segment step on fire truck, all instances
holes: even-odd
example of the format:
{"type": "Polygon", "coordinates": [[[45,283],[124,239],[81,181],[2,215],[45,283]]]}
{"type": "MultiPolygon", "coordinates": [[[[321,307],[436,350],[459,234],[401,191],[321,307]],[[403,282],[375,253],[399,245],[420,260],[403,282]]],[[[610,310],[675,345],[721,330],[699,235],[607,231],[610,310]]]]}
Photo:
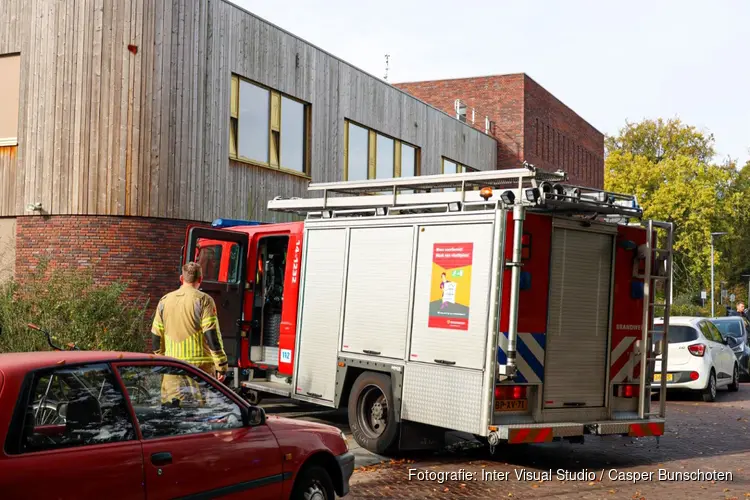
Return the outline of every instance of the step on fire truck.
{"type": "Polygon", "coordinates": [[[200,262],[204,270],[203,290],[213,295],[219,308],[220,326],[234,375],[232,384],[253,403],[264,397],[285,397],[330,408],[348,408],[349,425],[358,444],[373,452],[440,447],[446,431],[469,433],[489,443],[539,443],[562,439],[581,442],[585,435],[661,436],[664,430],[667,341],[671,293],[673,224],[645,219],[633,196],[570,185],[564,172],[548,173],[527,164],[517,169],[390,179],[309,184],[310,198],[273,199],[268,209],[302,215],[301,222],[189,228],[183,258],[200,262]],[[651,385],[657,356],[664,355],[658,404],[652,403],[651,385]],[[663,317],[663,337],[654,341],[653,317],[663,317]]]}

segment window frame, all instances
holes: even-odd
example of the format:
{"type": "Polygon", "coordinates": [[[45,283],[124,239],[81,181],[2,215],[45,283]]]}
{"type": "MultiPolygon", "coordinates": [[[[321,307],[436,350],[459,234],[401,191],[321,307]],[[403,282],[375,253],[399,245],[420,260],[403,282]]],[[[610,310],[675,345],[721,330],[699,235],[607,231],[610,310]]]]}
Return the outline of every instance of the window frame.
{"type": "Polygon", "coordinates": [[[105,360],[92,360],[82,362],[42,367],[27,372],[22,381],[11,417],[3,447],[3,451],[9,456],[19,457],[79,450],[84,450],[91,447],[116,446],[142,441],[140,430],[127,391],[122,380],[112,362],[105,360]],[[37,380],[47,375],[62,369],[76,369],[97,365],[103,365],[107,367],[112,378],[113,388],[118,390],[123,399],[128,420],[133,430],[133,435],[130,439],[108,442],[94,443],[77,446],[66,446],[41,450],[24,451],[23,434],[26,421],[26,410],[33,401],[37,380]]]}
{"type": "MultiPolygon", "coordinates": [[[[141,442],[150,442],[162,439],[177,439],[202,435],[217,431],[209,431],[178,435],[161,436],[145,439],[141,431],[141,426],[136,414],[135,410],[120,373],[120,367],[149,366],[171,366],[192,374],[202,380],[225,397],[242,409],[243,405],[247,410],[250,406],[243,400],[238,397],[231,391],[227,391],[223,390],[217,381],[201,370],[189,365],[169,360],[169,359],[138,360],[125,360],[111,363],[113,371],[116,376],[121,388],[126,389],[123,392],[129,410],[131,422],[134,422],[137,438],[141,442]]],[[[242,422],[242,426],[232,429],[226,429],[230,431],[251,427],[242,422]]]]}
{"type": "MultiPolygon", "coordinates": [[[[19,144],[20,130],[19,131],[21,111],[20,109],[21,97],[21,79],[22,67],[21,52],[10,52],[8,53],[0,53],[0,59],[16,60],[18,65],[18,74],[16,75],[18,80],[18,89],[16,87],[15,102],[11,102],[7,108],[9,113],[15,113],[15,135],[4,137],[0,134],[0,147],[17,147],[19,144]]],[[[6,103],[11,98],[5,96],[6,103]]]]}
{"type": "Polygon", "coordinates": [[[445,162],[447,161],[456,164],[456,173],[466,173],[479,172],[480,170],[473,167],[468,166],[445,156],[441,156],[441,174],[445,174],[445,162]]]}
{"type": "Polygon", "coordinates": [[[229,158],[234,161],[296,176],[311,180],[311,162],[312,128],[311,123],[312,117],[311,104],[305,101],[234,73],[231,73],[229,127],[229,158]],[[268,141],[268,161],[264,162],[244,157],[239,154],[239,133],[240,85],[241,81],[265,90],[269,92],[268,141]],[[297,102],[303,106],[303,171],[281,167],[281,154],[283,137],[281,132],[282,128],[281,118],[282,112],[282,103],[284,98],[297,102]]]}
{"type": "MultiPolygon", "coordinates": [[[[445,162],[447,161],[456,164],[456,174],[463,173],[468,173],[477,172],[481,170],[471,167],[470,167],[452,159],[445,156],[441,156],[441,174],[445,175],[445,162]]],[[[458,188],[447,188],[442,191],[447,192],[453,192],[458,191],[458,188]]],[[[478,186],[470,187],[465,191],[475,191],[480,189],[479,185],[478,186]]]]}
{"type": "Polygon", "coordinates": [[[377,137],[381,136],[384,138],[392,140],[394,144],[393,163],[393,178],[401,178],[402,170],[402,146],[405,145],[414,149],[414,177],[421,175],[421,148],[416,145],[387,134],[378,131],[354,120],[345,118],[344,129],[344,164],[343,181],[349,181],[349,125],[352,124],[367,131],[368,142],[367,149],[368,153],[367,178],[357,180],[372,180],[377,178],[377,137]]]}

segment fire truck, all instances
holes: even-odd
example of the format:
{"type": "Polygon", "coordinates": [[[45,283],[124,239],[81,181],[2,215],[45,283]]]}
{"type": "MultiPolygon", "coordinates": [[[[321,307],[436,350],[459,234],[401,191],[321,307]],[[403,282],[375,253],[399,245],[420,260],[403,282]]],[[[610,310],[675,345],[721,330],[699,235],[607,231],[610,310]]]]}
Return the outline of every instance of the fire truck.
{"type": "Polygon", "coordinates": [[[494,446],[500,443],[541,443],[559,440],[582,442],[586,435],[660,436],[664,433],[668,328],[671,297],[673,223],[646,220],[634,196],[568,184],[565,172],[547,172],[525,163],[521,168],[456,174],[309,184],[310,198],[275,198],[267,205],[271,210],[299,215],[299,222],[267,224],[220,221],[213,227],[189,227],[182,259],[200,262],[204,270],[203,290],[215,297],[225,348],[234,369],[231,384],[253,403],[265,397],[281,397],[330,408],[346,408],[353,436],[361,446],[375,453],[441,447],[447,430],[470,434],[494,446]],[[662,374],[658,401],[651,390],[657,356],[662,374]],[[653,319],[662,317],[663,327],[656,341],[653,319]]]}

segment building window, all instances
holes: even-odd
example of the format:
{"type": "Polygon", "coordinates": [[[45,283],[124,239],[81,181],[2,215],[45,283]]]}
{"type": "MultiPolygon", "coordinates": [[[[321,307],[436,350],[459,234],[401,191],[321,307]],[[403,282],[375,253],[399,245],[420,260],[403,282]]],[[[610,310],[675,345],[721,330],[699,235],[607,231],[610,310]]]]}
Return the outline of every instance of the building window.
{"type": "Polygon", "coordinates": [[[451,174],[462,173],[477,172],[478,170],[474,168],[470,167],[464,165],[444,157],[442,159],[442,174],[451,174]]]}
{"type": "Polygon", "coordinates": [[[16,146],[18,143],[18,120],[19,100],[20,78],[20,55],[15,54],[13,55],[0,55],[0,97],[2,95],[3,105],[0,109],[0,146],[16,146]]]}
{"type": "MultiPolygon", "coordinates": [[[[441,170],[443,174],[449,174],[464,173],[477,172],[478,170],[474,168],[470,167],[464,165],[444,157],[443,156],[441,170]]],[[[445,192],[453,192],[457,190],[453,188],[447,188],[442,190],[445,192]]],[[[473,188],[468,188],[467,191],[479,189],[477,186],[473,188]]]]}
{"type": "Polygon", "coordinates": [[[345,180],[384,179],[398,177],[409,177],[419,175],[420,148],[385,135],[347,120],[345,124],[345,180]]]}
{"type": "Polygon", "coordinates": [[[309,135],[310,105],[281,93],[233,75],[231,91],[230,122],[230,158],[288,172],[309,176],[310,172],[309,135]]]}

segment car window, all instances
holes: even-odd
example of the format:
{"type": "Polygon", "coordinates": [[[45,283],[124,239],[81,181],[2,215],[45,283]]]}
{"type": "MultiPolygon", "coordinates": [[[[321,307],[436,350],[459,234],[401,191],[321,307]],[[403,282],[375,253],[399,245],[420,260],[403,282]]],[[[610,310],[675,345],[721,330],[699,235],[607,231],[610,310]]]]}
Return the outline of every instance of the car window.
{"type": "Polygon", "coordinates": [[[706,339],[706,340],[711,341],[715,341],[717,340],[713,338],[713,334],[711,331],[708,327],[708,325],[706,321],[701,321],[697,324],[701,332],[706,339]]]}
{"type": "Polygon", "coordinates": [[[722,341],[721,335],[711,322],[707,321],[701,321],[699,326],[704,335],[708,340],[721,343],[722,341]]]}
{"type": "Polygon", "coordinates": [[[72,367],[66,367],[40,372],[34,375],[31,391],[31,398],[23,400],[26,405],[19,443],[15,450],[21,453],[125,441],[135,439],[135,434],[125,400],[107,363],[72,367]]]}
{"type": "MultiPolygon", "coordinates": [[[[724,341],[724,336],[717,327],[716,325],[711,322],[707,322],[707,326],[713,336],[714,340],[718,342],[723,343],[724,341]]],[[[735,325],[739,326],[736,322],[735,325]]]]}
{"type": "Polygon", "coordinates": [[[239,405],[207,382],[205,378],[175,365],[149,364],[147,365],[119,366],[120,374],[126,386],[144,439],[149,439],[214,431],[242,427],[242,416],[239,405]]]}
{"type": "MultiPolygon", "coordinates": [[[[673,344],[687,342],[691,342],[697,340],[699,335],[697,330],[690,326],[676,325],[669,325],[668,344],[673,344]]],[[[659,332],[654,335],[654,341],[661,341],[661,335],[659,332]]],[[[657,331],[663,331],[663,325],[655,325],[654,328],[657,331]]]]}
{"type": "Polygon", "coordinates": [[[730,320],[716,320],[711,322],[720,332],[724,336],[729,336],[738,338],[743,336],[744,332],[743,331],[742,324],[741,320],[737,319],[730,320]]]}

